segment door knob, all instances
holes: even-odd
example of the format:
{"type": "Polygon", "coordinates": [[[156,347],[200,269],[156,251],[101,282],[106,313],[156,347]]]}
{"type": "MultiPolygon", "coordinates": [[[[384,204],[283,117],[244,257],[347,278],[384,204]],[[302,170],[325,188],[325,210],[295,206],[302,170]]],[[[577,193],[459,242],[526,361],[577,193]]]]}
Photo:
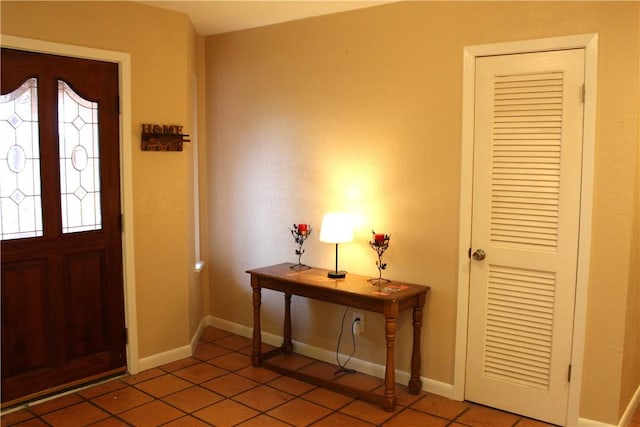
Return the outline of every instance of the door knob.
{"type": "Polygon", "coordinates": [[[484,260],[486,256],[486,255],[485,251],[481,249],[477,249],[472,255],[472,258],[477,261],[484,260]]]}

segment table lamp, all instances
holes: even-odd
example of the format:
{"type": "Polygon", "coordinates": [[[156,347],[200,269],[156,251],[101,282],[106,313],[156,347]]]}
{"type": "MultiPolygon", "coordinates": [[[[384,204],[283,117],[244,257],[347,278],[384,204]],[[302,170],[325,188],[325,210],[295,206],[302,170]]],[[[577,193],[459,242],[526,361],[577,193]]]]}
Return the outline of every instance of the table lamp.
{"type": "Polygon", "coordinates": [[[329,271],[328,276],[330,278],[342,278],[346,277],[346,271],[338,271],[338,244],[353,241],[353,224],[351,216],[345,213],[326,213],[322,222],[319,240],[326,243],[331,243],[335,244],[335,271],[329,271]]]}

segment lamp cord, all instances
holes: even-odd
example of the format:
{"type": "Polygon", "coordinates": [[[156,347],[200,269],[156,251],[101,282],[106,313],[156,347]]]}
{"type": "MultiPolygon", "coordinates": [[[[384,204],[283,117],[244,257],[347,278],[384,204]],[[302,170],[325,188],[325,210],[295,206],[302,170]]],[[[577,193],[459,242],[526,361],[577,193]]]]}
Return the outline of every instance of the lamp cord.
{"type": "Polygon", "coordinates": [[[339,351],[341,339],[344,331],[344,322],[348,311],[348,307],[345,307],[341,323],[341,327],[336,349],[336,359],[337,363],[340,368],[333,374],[344,373],[355,373],[356,371],[350,368],[346,368],[346,366],[349,362],[355,353],[356,347],[355,340],[355,336],[353,330],[353,325],[355,322],[354,320],[351,325],[352,345],[353,349],[351,353],[348,357],[346,361],[342,364],[339,359],[339,351]]]}

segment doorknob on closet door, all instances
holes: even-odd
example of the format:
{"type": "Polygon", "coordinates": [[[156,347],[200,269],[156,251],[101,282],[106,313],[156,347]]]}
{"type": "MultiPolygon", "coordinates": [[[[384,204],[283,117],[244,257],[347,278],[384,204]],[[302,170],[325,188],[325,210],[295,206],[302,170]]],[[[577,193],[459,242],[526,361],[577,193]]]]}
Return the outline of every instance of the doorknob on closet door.
{"type": "Polygon", "coordinates": [[[486,256],[486,254],[484,250],[482,249],[478,249],[472,253],[472,258],[477,261],[484,260],[486,256]]]}

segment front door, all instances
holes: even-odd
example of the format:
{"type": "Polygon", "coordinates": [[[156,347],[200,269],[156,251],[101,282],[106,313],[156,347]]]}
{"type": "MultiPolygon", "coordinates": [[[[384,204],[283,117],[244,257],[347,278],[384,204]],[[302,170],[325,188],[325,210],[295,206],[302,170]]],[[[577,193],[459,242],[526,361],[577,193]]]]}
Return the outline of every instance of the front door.
{"type": "Polygon", "coordinates": [[[584,49],[484,57],[476,59],[472,242],[470,282],[467,368],[465,399],[554,423],[563,425],[567,413],[579,232],[583,121],[584,49]]]}
{"type": "Polygon", "coordinates": [[[122,265],[119,156],[118,64],[2,49],[0,112],[0,203],[2,321],[2,407],[126,370],[124,306],[122,265]]]}

